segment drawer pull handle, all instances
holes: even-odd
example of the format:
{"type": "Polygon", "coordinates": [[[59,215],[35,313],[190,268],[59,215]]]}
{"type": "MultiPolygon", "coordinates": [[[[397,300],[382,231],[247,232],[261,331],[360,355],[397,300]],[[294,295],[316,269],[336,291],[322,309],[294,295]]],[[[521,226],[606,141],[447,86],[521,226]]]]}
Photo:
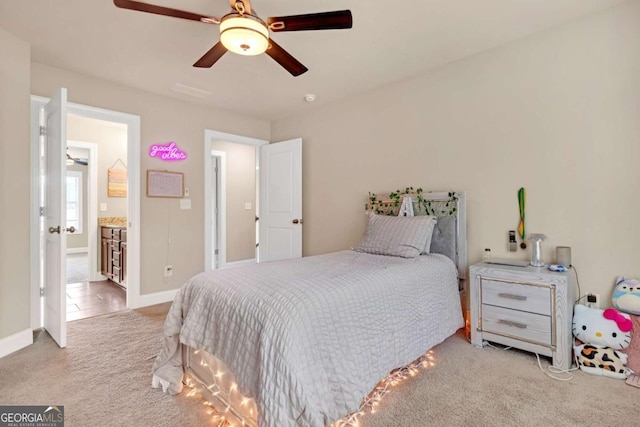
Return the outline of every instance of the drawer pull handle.
{"type": "Polygon", "coordinates": [[[506,293],[499,293],[498,295],[499,297],[511,299],[521,301],[526,301],[527,299],[527,297],[525,296],[512,294],[506,293]]]}
{"type": "Polygon", "coordinates": [[[528,325],[521,323],[508,320],[500,319],[499,318],[498,323],[522,329],[526,329],[528,325]]]}

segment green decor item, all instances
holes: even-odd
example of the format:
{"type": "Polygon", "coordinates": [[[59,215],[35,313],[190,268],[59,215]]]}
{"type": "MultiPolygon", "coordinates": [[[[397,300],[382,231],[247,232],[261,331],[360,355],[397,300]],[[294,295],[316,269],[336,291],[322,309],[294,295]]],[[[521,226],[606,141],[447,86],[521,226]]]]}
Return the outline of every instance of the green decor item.
{"type": "Polygon", "coordinates": [[[522,249],[526,249],[525,236],[525,205],[526,193],[524,188],[520,188],[518,191],[518,199],[520,216],[520,220],[518,228],[518,232],[521,238],[522,242],[520,245],[522,249]]]}

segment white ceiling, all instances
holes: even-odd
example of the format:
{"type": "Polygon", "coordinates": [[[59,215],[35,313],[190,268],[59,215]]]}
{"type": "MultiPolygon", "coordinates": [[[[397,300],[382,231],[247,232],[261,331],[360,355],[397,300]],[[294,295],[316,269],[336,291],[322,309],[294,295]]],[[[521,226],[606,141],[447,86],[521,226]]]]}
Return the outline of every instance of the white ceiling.
{"type": "MultiPolygon", "coordinates": [[[[352,11],[354,24],[351,30],[308,31],[272,34],[275,41],[310,69],[300,77],[293,77],[268,56],[245,57],[228,53],[210,69],[196,69],[191,65],[218,41],[218,26],[116,8],[111,0],[0,0],[0,26],[32,45],[32,61],[117,82],[167,96],[221,108],[268,120],[282,118],[312,106],[304,101],[304,94],[311,93],[318,95],[314,106],[321,105],[424,72],[429,69],[617,4],[624,0],[430,0],[398,2],[391,0],[253,0],[252,6],[264,20],[268,17],[348,9],[352,11]],[[170,89],[177,83],[212,93],[202,98],[176,93],[170,89]]],[[[228,0],[144,0],[152,3],[207,15],[222,16],[230,10],[228,0]]]]}

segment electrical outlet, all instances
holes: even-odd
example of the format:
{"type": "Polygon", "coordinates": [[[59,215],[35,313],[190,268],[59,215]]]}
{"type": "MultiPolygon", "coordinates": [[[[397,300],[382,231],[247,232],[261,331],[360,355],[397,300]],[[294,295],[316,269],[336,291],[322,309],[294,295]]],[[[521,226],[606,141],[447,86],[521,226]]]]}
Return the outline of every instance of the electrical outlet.
{"type": "Polygon", "coordinates": [[[591,308],[594,308],[599,309],[600,307],[600,294],[590,293],[587,296],[587,306],[591,308]]]}
{"type": "Polygon", "coordinates": [[[517,246],[515,230],[510,230],[509,233],[508,247],[510,252],[516,252],[517,250],[517,246]]]}
{"type": "Polygon", "coordinates": [[[172,276],[173,268],[171,265],[168,265],[164,267],[164,276],[166,277],[170,277],[172,276]]]}

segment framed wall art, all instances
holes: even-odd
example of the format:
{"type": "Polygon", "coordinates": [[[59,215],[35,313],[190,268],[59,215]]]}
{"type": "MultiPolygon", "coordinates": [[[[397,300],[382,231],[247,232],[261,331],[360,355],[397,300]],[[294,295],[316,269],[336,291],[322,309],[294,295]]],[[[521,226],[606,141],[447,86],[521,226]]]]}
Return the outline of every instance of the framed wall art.
{"type": "Polygon", "coordinates": [[[184,196],[184,174],[180,172],[174,172],[155,170],[147,170],[147,197],[158,197],[181,198],[184,196]]]}

